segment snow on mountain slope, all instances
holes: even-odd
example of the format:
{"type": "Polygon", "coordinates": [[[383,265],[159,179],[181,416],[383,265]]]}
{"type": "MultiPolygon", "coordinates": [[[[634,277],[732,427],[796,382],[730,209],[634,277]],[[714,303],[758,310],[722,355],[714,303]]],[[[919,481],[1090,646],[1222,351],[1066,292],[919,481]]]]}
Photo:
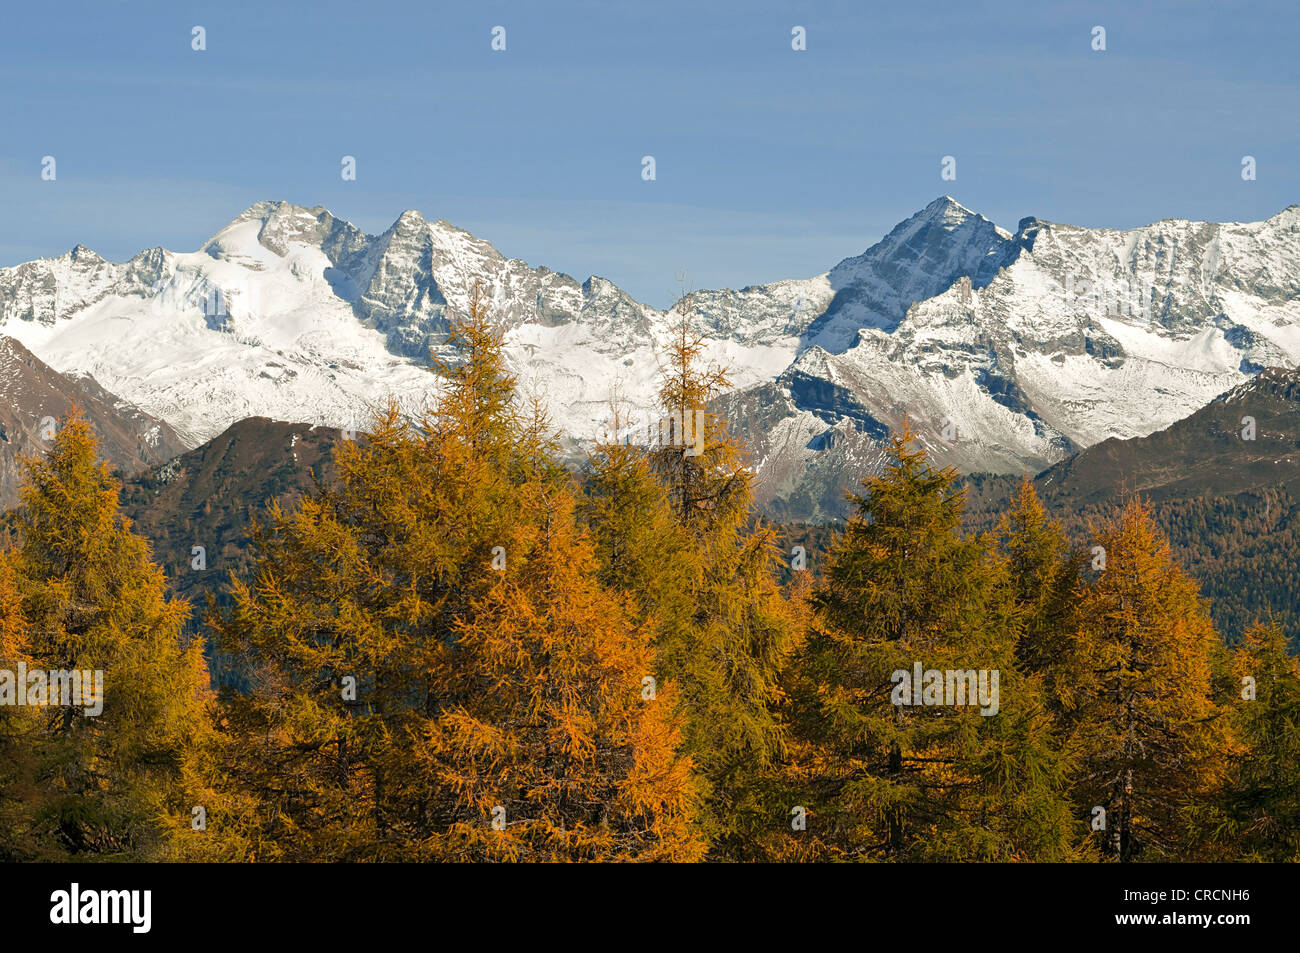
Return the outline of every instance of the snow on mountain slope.
{"type": "Polygon", "coordinates": [[[912,303],[934,297],[965,276],[976,289],[982,287],[1015,257],[1016,245],[1011,235],[945,195],[893,229],[884,239],[858,257],[844,260],[827,275],[835,297],[809,329],[810,342],[835,353],[852,346],[860,328],[877,328],[890,333],[896,328],[912,303]]]}
{"type": "MultiPolygon", "coordinates": [[[[365,406],[391,392],[415,408],[430,384],[428,373],[387,350],[382,334],[359,324],[348,303],[337,296],[326,276],[332,265],[321,249],[291,242],[280,256],[258,242],[259,221],[237,220],[195,254],[165,254],[152,282],[145,287],[127,279],[106,294],[97,285],[95,298],[68,317],[56,312],[53,320],[8,320],[2,327],[58,370],[90,373],[107,388],[170,422],[191,445],[205,441],[239,418],[253,416],[350,422],[365,406]]],[[[51,271],[67,270],[67,262],[55,260],[51,271]]]]}
{"type": "MultiPolygon", "coordinates": [[[[709,356],[729,366],[735,389],[720,404],[754,446],[762,502],[789,516],[816,516],[838,509],[841,492],[879,462],[881,441],[907,419],[940,459],[964,469],[1009,472],[1038,469],[1110,436],[1137,437],[1165,427],[1266,366],[1294,366],[1300,358],[1300,207],[1293,206],[1264,222],[1216,224],[1171,220],[1125,231],[1058,225],[1027,217],[1012,234],[946,196],[935,200],[866,251],[813,278],[694,294],[694,319],[709,341],[709,356]]],[[[558,427],[577,442],[600,433],[613,393],[648,418],[656,389],[659,345],[668,317],[601,278],[575,278],[504,257],[488,243],[447,223],[406,211],[381,235],[369,236],[323,209],[264,201],[249,208],[193,254],[152,249],[118,265],[79,246],[63,257],[0,269],[0,326],[59,371],[91,374],[106,388],[170,423],[193,445],[250,415],[344,427],[364,423],[370,408],[390,394],[414,413],[437,387],[426,355],[444,350],[450,320],[466,311],[473,282],[484,282],[520,383],[546,397],[558,427]]]]}
{"type": "MultiPolygon", "coordinates": [[[[510,355],[521,382],[548,395],[559,427],[581,439],[598,433],[616,388],[633,406],[649,408],[657,385],[654,335],[664,327],[665,315],[630,298],[612,283],[595,277],[585,282],[501,256],[491,245],[442,221],[430,223],[408,210],[383,234],[372,238],[320,209],[263,201],[244,212],[192,254],[153,249],[122,265],[109,264],[81,247],[69,255],[0,270],[0,326],[57,368],[93,374],[105,386],[170,421],[191,445],[208,440],[239,419],[254,416],[345,426],[364,423],[372,407],[391,394],[411,413],[426,405],[437,385],[427,366],[429,349],[442,350],[451,317],[466,312],[475,277],[485,281],[494,317],[508,329],[510,355]]],[[[748,341],[740,334],[714,343],[711,355],[734,366],[736,384],[744,387],[772,377],[787,363],[798,341],[765,333],[748,341]]]]}

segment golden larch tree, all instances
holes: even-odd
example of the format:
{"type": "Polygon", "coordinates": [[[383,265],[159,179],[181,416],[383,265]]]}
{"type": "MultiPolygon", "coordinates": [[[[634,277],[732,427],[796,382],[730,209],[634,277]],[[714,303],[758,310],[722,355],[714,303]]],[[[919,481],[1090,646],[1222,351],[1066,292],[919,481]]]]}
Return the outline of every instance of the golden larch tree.
{"type": "Polygon", "coordinates": [[[1083,660],[1084,679],[1068,743],[1077,763],[1073,792],[1077,811],[1085,816],[1103,808],[1106,826],[1096,834],[1100,851],[1119,861],[1178,858],[1187,834],[1189,812],[1197,802],[1216,797],[1227,780],[1230,761],[1240,752],[1228,718],[1214,700],[1211,663],[1221,646],[1196,583],[1174,562],[1169,545],[1142,502],[1131,498],[1115,516],[1094,529],[1094,542],[1105,561],[1095,560],[1094,578],[1080,587],[1075,639],[1083,660]]]}
{"type": "Polygon", "coordinates": [[[20,546],[17,563],[29,666],[43,670],[91,673],[102,673],[102,713],[94,714],[83,682],[83,706],[43,707],[40,731],[32,736],[33,768],[39,793],[34,809],[33,836],[44,848],[72,858],[161,859],[175,854],[171,833],[177,818],[189,818],[206,793],[192,787],[184,766],[203,743],[211,694],[201,639],[184,637],[190,606],[167,596],[163,572],[152,560],[148,541],[135,534],[117,506],[119,486],[97,454],[98,442],[85,418],[76,409],[60,425],[53,447],[44,458],[27,458],[17,529],[20,546]]]}

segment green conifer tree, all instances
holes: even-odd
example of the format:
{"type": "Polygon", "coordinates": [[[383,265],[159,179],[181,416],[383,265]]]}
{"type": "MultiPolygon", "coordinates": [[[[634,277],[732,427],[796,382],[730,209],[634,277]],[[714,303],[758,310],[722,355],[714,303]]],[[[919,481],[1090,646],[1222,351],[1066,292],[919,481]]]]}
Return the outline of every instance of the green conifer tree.
{"type": "Polygon", "coordinates": [[[1300,862],[1300,662],[1289,653],[1286,637],[1276,622],[1254,624],[1231,653],[1232,697],[1224,704],[1233,712],[1236,732],[1244,752],[1232,761],[1230,779],[1222,798],[1197,807],[1189,856],[1196,859],[1300,862]]]}
{"type": "Polygon", "coordinates": [[[829,855],[852,859],[929,860],[1074,859],[1078,834],[1063,797],[1063,764],[1052,743],[1050,720],[1037,678],[1021,672],[1016,657],[1019,618],[1005,562],[997,557],[988,538],[960,536],[963,497],[952,469],[935,470],[906,430],[894,439],[885,471],[864,481],[865,493],[850,496],[856,511],[828,554],[825,575],[813,594],[814,629],[799,659],[800,680],[792,704],[804,762],[796,767],[806,779],[807,831],[788,834],[788,839],[814,841],[829,855]],[[986,696],[972,704],[967,680],[965,706],[954,681],[949,699],[946,672],[952,671],[982,673],[986,696]],[[940,674],[911,685],[917,667],[940,674]]]}

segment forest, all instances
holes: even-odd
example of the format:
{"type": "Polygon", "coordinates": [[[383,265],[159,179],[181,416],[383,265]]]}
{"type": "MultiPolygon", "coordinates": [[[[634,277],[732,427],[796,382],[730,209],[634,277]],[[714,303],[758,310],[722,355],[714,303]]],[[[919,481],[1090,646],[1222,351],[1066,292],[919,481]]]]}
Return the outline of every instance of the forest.
{"type": "Polygon", "coordinates": [[[702,412],[702,440],[598,444],[578,474],[564,464],[540,398],[522,396],[503,356],[501,334],[480,299],[453,329],[462,359],[436,366],[445,383],[436,405],[415,421],[388,405],[364,431],[333,446],[333,478],[269,512],[250,529],[249,558],[203,606],[174,595],[146,540],[122,513],[119,489],[84,418],[69,416],[47,456],[27,460],[22,500],[0,552],[0,670],[104,672],[102,713],[17,698],[30,687],[0,676],[0,860],[290,862],[295,861],[1033,862],[1294,861],[1300,856],[1300,668],[1276,619],[1256,619],[1231,643],[1149,507],[1137,496],[1095,515],[1082,542],[1046,510],[1027,480],[983,531],[963,525],[966,494],[955,470],[935,467],[906,430],[893,437],[887,467],[862,479],[846,523],[805,546],[757,517],[747,448],[708,407],[729,383],[683,315],[676,317],[658,396],[666,421],[702,412]],[[996,704],[963,704],[952,696],[952,672],[997,695],[996,704]],[[900,704],[900,674],[925,673],[900,704]]]}

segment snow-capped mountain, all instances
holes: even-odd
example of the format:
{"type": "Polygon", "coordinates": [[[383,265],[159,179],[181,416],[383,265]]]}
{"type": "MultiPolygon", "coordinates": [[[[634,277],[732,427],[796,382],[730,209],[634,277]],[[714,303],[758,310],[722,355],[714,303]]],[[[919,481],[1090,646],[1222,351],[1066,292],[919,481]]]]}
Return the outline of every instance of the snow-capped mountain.
{"type": "MultiPolygon", "coordinates": [[[[1294,366],[1300,358],[1300,207],[1293,206],[1264,222],[1220,224],[1170,220],[1131,230],[1088,229],[1023,218],[1014,235],[944,196],[899,225],[875,246],[813,278],[695,294],[695,319],[710,341],[710,356],[730,367],[734,388],[721,405],[755,447],[761,500],[785,516],[814,516],[837,509],[840,493],[879,460],[879,441],[908,418],[940,459],[966,470],[1033,471],[1108,437],[1137,437],[1165,427],[1268,365],[1294,366]]],[[[249,208],[193,254],[151,249],[120,265],[79,246],[65,256],[0,270],[0,333],[13,335],[57,370],[91,375],[107,389],[168,422],[193,446],[250,415],[339,426],[363,425],[369,408],[390,393],[412,411],[427,402],[437,383],[426,367],[428,348],[442,348],[450,319],[465,312],[474,280],[485,283],[519,380],[547,398],[558,427],[577,442],[601,432],[613,394],[649,419],[666,316],[597,276],[583,281],[509,258],[465,231],[407,210],[380,236],[369,236],[324,210],[266,201],[249,208]]]]}

